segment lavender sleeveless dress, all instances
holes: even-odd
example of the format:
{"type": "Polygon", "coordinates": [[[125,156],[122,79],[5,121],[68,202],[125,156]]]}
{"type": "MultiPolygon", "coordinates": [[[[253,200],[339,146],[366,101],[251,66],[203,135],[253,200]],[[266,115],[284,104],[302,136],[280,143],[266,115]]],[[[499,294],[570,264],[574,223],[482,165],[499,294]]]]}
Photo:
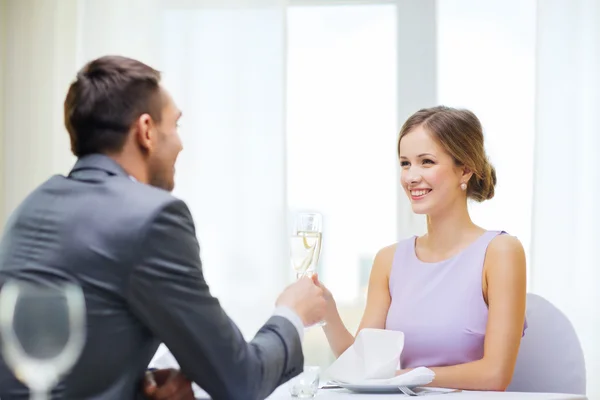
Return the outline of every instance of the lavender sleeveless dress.
{"type": "Polygon", "coordinates": [[[434,263],[421,262],[417,257],[415,250],[416,237],[411,237],[398,243],[394,257],[389,282],[391,302],[386,321],[386,329],[402,331],[405,335],[405,344],[400,360],[401,368],[448,366],[474,361],[482,358],[488,311],[482,292],[482,277],[484,260],[488,244],[497,236],[506,232],[487,231],[464,250],[450,259],[434,263]]]}

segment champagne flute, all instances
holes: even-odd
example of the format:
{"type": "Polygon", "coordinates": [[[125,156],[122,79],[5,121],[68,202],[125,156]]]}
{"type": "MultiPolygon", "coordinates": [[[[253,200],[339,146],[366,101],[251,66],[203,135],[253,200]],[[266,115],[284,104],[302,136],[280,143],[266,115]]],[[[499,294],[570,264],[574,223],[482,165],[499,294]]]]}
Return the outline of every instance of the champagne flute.
{"type": "MultiPolygon", "coordinates": [[[[312,277],[316,272],[320,256],[322,243],[322,215],[318,213],[303,213],[298,214],[296,218],[294,230],[292,235],[290,248],[291,252],[291,263],[293,268],[296,273],[296,279],[306,276],[312,277]]],[[[317,325],[321,326],[325,325],[325,321],[321,321],[317,325]]]]}
{"type": "Polygon", "coordinates": [[[82,290],[74,284],[38,285],[22,281],[11,280],[5,283],[0,293],[0,329],[2,340],[2,352],[6,364],[17,378],[30,389],[30,400],[45,400],[49,398],[49,392],[74,365],[82,351],[85,341],[85,300],[82,290]]]}

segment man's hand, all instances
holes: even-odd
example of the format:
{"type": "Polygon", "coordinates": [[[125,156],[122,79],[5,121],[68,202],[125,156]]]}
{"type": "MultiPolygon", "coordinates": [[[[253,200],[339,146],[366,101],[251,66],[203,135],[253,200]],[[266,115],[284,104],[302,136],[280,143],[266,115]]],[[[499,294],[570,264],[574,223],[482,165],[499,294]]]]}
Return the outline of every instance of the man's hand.
{"type": "Polygon", "coordinates": [[[277,300],[276,305],[288,307],[297,313],[302,320],[305,326],[310,326],[322,321],[325,315],[326,305],[323,289],[316,285],[314,280],[308,277],[303,277],[286,288],[281,294],[277,300]]]}
{"type": "Polygon", "coordinates": [[[193,400],[195,399],[192,387],[192,382],[183,375],[180,371],[173,369],[159,369],[161,370],[147,371],[143,385],[143,390],[146,397],[151,400],[193,400]]]}

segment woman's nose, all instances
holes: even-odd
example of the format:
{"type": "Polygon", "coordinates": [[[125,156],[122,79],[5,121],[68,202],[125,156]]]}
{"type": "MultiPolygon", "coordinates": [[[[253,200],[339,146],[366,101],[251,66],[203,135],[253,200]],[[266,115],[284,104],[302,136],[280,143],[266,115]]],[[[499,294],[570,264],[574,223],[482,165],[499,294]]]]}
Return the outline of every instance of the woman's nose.
{"type": "Polygon", "coordinates": [[[410,185],[411,184],[415,184],[420,182],[421,178],[420,174],[417,171],[409,169],[410,170],[405,170],[405,182],[410,185]]]}

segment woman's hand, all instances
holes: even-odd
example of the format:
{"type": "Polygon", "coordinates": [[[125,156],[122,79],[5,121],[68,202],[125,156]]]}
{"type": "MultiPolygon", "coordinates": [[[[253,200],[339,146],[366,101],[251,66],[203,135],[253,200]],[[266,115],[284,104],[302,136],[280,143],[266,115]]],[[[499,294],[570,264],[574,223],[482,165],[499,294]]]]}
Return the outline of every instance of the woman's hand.
{"type": "Polygon", "coordinates": [[[330,291],[325,286],[318,278],[318,274],[315,273],[312,277],[314,283],[322,289],[324,293],[324,297],[326,302],[325,321],[328,322],[330,321],[338,315],[337,305],[330,291]]]}
{"type": "Polygon", "coordinates": [[[398,376],[409,372],[413,369],[411,368],[407,368],[409,369],[404,369],[398,370],[396,371],[395,376],[398,376]]]}
{"type": "MultiPolygon", "coordinates": [[[[395,253],[396,245],[392,245],[380,250],[376,255],[370,277],[366,307],[357,333],[364,328],[385,329],[386,319],[391,301],[391,297],[389,291],[389,276],[393,259],[395,253]]],[[[323,327],[324,332],[331,347],[333,353],[336,358],[345,352],[354,342],[354,337],[345,326],[337,309],[337,305],[330,291],[318,280],[316,273],[313,277],[314,283],[322,288],[326,304],[325,319],[326,323],[323,327]]]]}

